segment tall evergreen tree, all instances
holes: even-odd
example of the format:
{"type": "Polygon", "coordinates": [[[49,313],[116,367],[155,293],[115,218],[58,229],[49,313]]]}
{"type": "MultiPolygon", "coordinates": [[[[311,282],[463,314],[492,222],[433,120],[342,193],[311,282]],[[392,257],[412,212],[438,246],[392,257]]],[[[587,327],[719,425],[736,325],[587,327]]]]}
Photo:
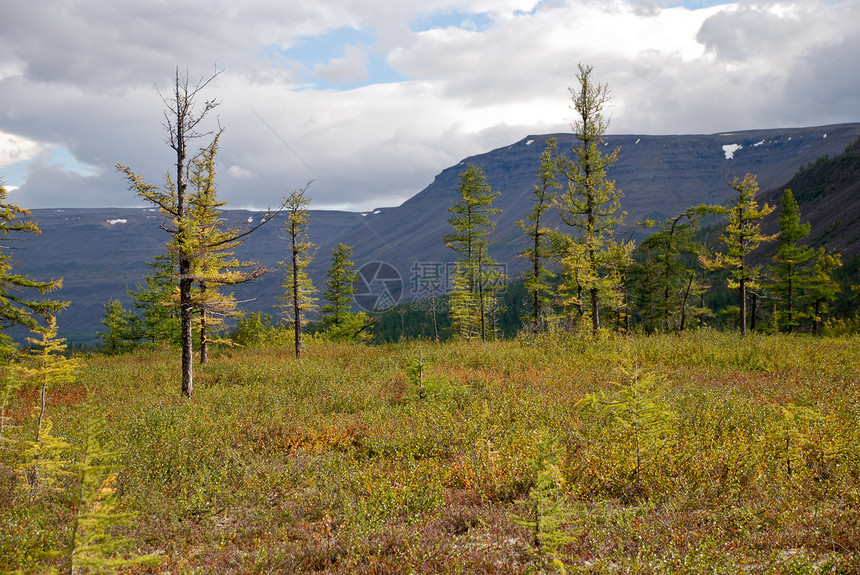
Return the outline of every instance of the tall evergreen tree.
{"type": "Polygon", "coordinates": [[[604,138],[610,122],[604,116],[604,109],[612,98],[608,87],[591,81],[592,67],[580,64],[577,76],[578,87],[570,90],[576,115],[572,125],[576,140],[571,149],[572,158],[563,153],[558,154],[556,164],[566,186],[555,203],[563,223],[572,228],[572,236],[564,238],[565,256],[562,260],[565,274],[565,290],[579,300],[579,307],[586,292],[589,301],[593,332],[600,330],[600,316],[601,300],[605,303],[615,303],[621,288],[616,281],[624,274],[617,273],[628,264],[632,244],[620,243],[614,238],[614,230],[622,220],[621,202],[622,193],[607,176],[607,170],[617,161],[619,149],[606,154],[601,151],[605,144],[604,138]]]}
{"type": "Polygon", "coordinates": [[[745,335],[747,331],[747,294],[750,289],[760,288],[760,266],[752,266],[749,261],[750,254],[764,242],[773,240],[775,236],[764,235],[761,231],[761,220],[775,209],[767,204],[759,207],[756,197],[759,188],[756,177],[751,174],[746,174],[742,181],[735,177],[729,185],[738,194],[728,212],[728,225],[719,238],[725,247],[725,252],[716,254],[712,257],[700,256],[700,262],[706,270],[730,270],[727,282],[729,288],[737,291],[739,296],[739,323],[741,335],[745,335]]]}
{"type": "Polygon", "coordinates": [[[211,240],[197,233],[200,223],[195,216],[195,191],[189,191],[195,172],[205,160],[206,153],[210,150],[213,158],[220,129],[217,133],[200,131],[204,120],[220,103],[215,100],[206,100],[201,111],[195,109],[197,99],[203,90],[219,73],[198,82],[196,86],[190,85],[187,77],[181,78],[177,69],[172,97],[163,99],[166,108],[165,115],[168,143],[176,155],[175,173],[168,173],[163,189],[149,184],[127,167],[117,163],[116,168],[126,175],[130,186],[140,197],[159,208],[167,220],[161,227],[171,235],[167,241],[168,251],[178,262],[177,274],[182,372],[181,392],[189,398],[193,392],[193,346],[194,312],[200,300],[195,301],[194,286],[198,279],[197,273],[214,251],[227,249],[272,219],[272,214],[266,214],[259,223],[243,231],[235,231],[211,240]],[[189,154],[189,145],[198,138],[210,138],[210,143],[201,148],[201,155],[189,154]]]}
{"type": "Polygon", "coordinates": [[[822,248],[817,251],[817,257],[811,272],[807,286],[805,296],[807,300],[807,316],[811,319],[813,334],[820,335],[824,316],[828,311],[828,303],[836,299],[841,290],[838,282],[833,278],[833,273],[841,264],[841,254],[829,254],[822,248]]]}
{"type": "Polygon", "coordinates": [[[326,276],[324,298],[328,303],[321,308],[323,324],[330,328],[339,328],[343,326],[351,314],[351,308],[355,291],[354,285],[358,275],[354,268],[354,263],[349,259],[352,254],[352,247],[339,243],[332,249],[331,264],[326,276]]]}
{"type": "Polygon", "coordinates": [[[496,224],[489,217],[501,211],[491,207],[498,192],[492,192],[482,168],[471,165],[459,177],[460,199],[455,201],[449,210],[453,215],[448,220],[454,231],[443,236],[443,241],[459,255],[455,271],[452,305],[459,305],[451,313],[460,336],[470,339],[479,335],[483,341],[487,339],[488,317],[494,310],[494,290],[500,281],[498,265],[488,254],[489,236],[496,224]]]}
{"type": "Polygon", "coordinates": [[[640,297],[648,303],[645,313],[653,329],[683,332],[688,318],[705,312],[691,304],[691,299],[700,294],[702,289],[700,278],[701,274],[691,267],[705,251],[703,244],[696,239],[700,219],[708,214],[725,213],[722,208],[706,205],[698,205],[687,209],[675,217],[659,223],[649,220],[642,223],[645,228],[658,228],[639,246],[638,251],[646,255],[646,260],[636,266],[640,280],[640,297]]]}
{"type": "Polygon", "coordinates": [[[162,226],[170,235],[167,245],[178,261],[179,310],[182,375],[181,391],[183,395],[190,397],[193,392],[193,316],[194,306],[192,295],[194,280],[191,270],[193,258],[196,251],[193,220],[190,216],[188,184],[192,166],[188,148],[190,143],[199,138],[210,136],[211,132],[199,132],[205,117],[220,104],[217,100],[206,100],[201,111],[195,111],[196,100],[202,91],[218,74],[201,81],[194,86],[190,85],[188,78],[181,78],[177,67],[172,97],[162,97],[166,109],[164,113],[169,146],[175,153],[175,174],[168,173],[164,190],[149,184],[127,167],[117,163],[117,169],[125,174],[132,189],[143,199],[160,208],[162,212],[170,221],[162,226]]]}
{"type": "Polygon", "coordinates": [[[13,262],[11,254],[7,253],[16,239],[13,234],[25,233],[39,234],[40,230],[34,222],[20,217],[30,215],[30,212],[6,201],[8,192],[4,184],[0,180],[0,354],[8,354],[15,347],[10,337],[1,330],[14,326],[22,326],[34,331],[40,328],[39,317],[44,319],[65,309],[69,302],[50,299],[34,299],[26,294],[36,293],[45,295],[62,287],[62,279],[41,282],[13,272],[13,262]]]}
{"type": "Polygon", "coordinates": [[[774,279],[771,288],[779,297],[786,315],[784,325],[789,333],[798,325],[796,307],[798,296],[804,289],[810,274],[810,263],[816,256],[815,250],[811,247],[797,244],[809,235],[811,227],[809,223],[802,224],[800,210],[791,190],[787,188],[782,195],[777,253],[773,258],[775,265],[771,267],[771,274],[774,279]]]}
{"type": "Polygon", "coordinates": [[[208,346],[212,331],[223,325],[225,317],[238,316],[237,303],[233,294],[223,292],[222,288],[248,282],[266,273],[266,269],[249,262],[242,262],[233,257],[235,249],[241,244],[242,232],[236,229],[229,229],[224,226],[223,209],[227,202],[218,200],[215,181],[216,171],[216,156],[219,139],[217,135],[211,144],[197,157],[192,160],[190,207],[189,217],[194,223],[194,243],[196,249],[190,269],[196,288],[192,296],[193,305],[199,312],[200,363],[206,365],[208,356],[208,346]]]}
{"type": "Polygon", "coordinates": [[[287,295],[277,298],[284,302],[283,307],[292,321],[294,333],[294,347],[296,359],[302,355],[302,333],[309,314],[315,310],[317,298],[313,296],[316,291],[306,270],[316,251],[316,247],[310,240],[307,234],[310,199],[305,197],[306,188],[292,191],[286,199],[286,210],[287,216],[286,229],[289,246],[288,250],[289,260],[280,264],[286,266],[286,276],[282,285],[287,295]]]}
{"type": "Polygon", "coordinates": [[[531,312],[529,318],[532,332],[536,334],[540,332],[543,321],[543,314],[550,303],[551,279],[555,276],[547,267],[551,254],[549,235],[552,230],[546,227],[545,217],[555,198],[555,190],[561,187],[556,179],[555,158],[557,151],[557,141],[553,137],[547,141],[546,148],[541,156],[541,164],[537,174],[539,182],[532,190],[533,209],[527,215],[525,220],[521,220],[515,223],[526,235],[530,245],[522,251],[522,255],[530,260],[530,266],[525,279],[525,286],[530,295],[531,312]]]}

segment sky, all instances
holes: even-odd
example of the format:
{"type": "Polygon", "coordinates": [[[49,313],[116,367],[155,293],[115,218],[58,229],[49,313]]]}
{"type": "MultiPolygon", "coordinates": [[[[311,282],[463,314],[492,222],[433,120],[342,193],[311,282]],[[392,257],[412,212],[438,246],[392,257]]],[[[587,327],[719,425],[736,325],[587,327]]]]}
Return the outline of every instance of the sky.
{"type": "Polygon", "coordinates": [[[611,89],[610,134],[691,134],[860,122],[860,0],[811,1],[509,0],[34,0],[0,0],[0,175],[9,192],[8,200],[25,208],[114,207],[143,206],[114,164],[127,165],[151,185],[162,185],[175,159],[166,142],[163,95],[170,93],[177,71],[194,85],[220,71],[199,97],[220,103],[205,121],[204,131],[224,128],[218,155],[218,192],[231,208],[263,209],[279,205],[284,195],[307,184],[312,208],[359,211],[398,205],[427,186],[439,172],[469,156],[511,144],[530,135],[571,131],[570,93],[579,63],[593,66],[592,78],[611,89]]]}

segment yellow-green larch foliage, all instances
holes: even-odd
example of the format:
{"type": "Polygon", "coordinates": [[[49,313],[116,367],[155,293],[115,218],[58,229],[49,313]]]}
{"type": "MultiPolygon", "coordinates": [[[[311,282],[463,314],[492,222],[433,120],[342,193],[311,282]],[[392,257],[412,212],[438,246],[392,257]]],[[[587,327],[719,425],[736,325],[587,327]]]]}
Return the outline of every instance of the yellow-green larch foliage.
{"type": "Polygon", "coordinates": [[[459,262],[455,267],[452,280],[453,286],[450,296],[450,314],[452,325],[458,337],[469,340],[480,335],[478,328],[479,324],[477,299],[470,286],[470,278],[459,262]]]}
{"type": "Polygon", "coordinates": [[[532,192],[533,207],[524,220],[517,221],[516,225],[526,234],[529,244],[521,254],[531,262],[525,280],[525,288],[529,292],[531,309],[529,314],[523,319],[531,324],[531,330],[535,335],[541,331],[544,321],[544,317],[551,304],[550,294],[552,289],[550,282],[555,275],[548,266],[552,258],[550,236],[553,230],[546,227],[546,213],[552,207],[557,191],[561,186],[556,179],[555,156],[557,152],[557,141],[553,137],[547,141],[545,150],[542,154],[540,167],[536,175],[540,183],[534,185],[532,192]]]}
{"type": "Polygon", "coordinates": [[[218,100],[206,100],[201,111],[195,110],[196,98],[218,73],[192,86],[186,77],[181,77],[177,68],[172,97],[162,98],[166,109],[164,114],[169,146],[176,153],[175,172],[166,174],[165,186],[161,188],[148,184],[128,167],[117,163],[116,168],[126,175],[130,188],[141,198],[160,209],[166,220],[161,228],[170,234],[167,244],[168,248],[176,257],[178,266],[178,275],[181,359],[182,367],[181,393],[189,398],[193,393],[193,340],[194,306],[192,295],[194,281],[191,271],[192,261],[195,256],[194,222],[190,215],[190,201],[188,187],[193,155],[189,156],[188,146],[193,140],[211,135],[211,132],[200,132],[201,126],[207,114],[219,105],[218,100]]]}
{"type": "Polygon", "coordinates": [[[302,330],[308,319],[308,314],[317,309],[316,291],[306,270],[315,255],[316,247],[310,240],[307,234],[310,216],[308,207],[311,199],[305,196],[307,186],[299,190],[294,189],[289,196],[285,198],[286,224],[287,239],[289,243],[288,252],[289,259],[279,263],[285,267],[286,273],[282,285],[286,294],[278,299],[284,303],[280,305],[284,310],[284,314],[292,323],[294,335],[294,351],[297,358],[301,356],[302,348],[302,330]]]}
{"type": "MultiPolygon", "coordinates": [[[[194,284],[191,299],[193,307],[198,310],[197,324],[200,334],[200,352],[201,364],[206,364],[211,334],[222,326],[226,317],[238,316],[237,302],[232,292],[227,293],[222,288],[246,282],[262,275],[266,270],[249,262],[242,262],[234,257],[234,250],[241,244],[242,232],[225,227],[222,207],[227,203],[218,199],[215,179],[217,166],[216,157],[220,135],[216,135],[211,144],[197,157],[192,160],[192,170],[189,182],[191,189],[189,197],[189,218],[193,224],[193,230],[187,239],[185,249],[194,255],[191,261],[190,271],[194,284]]],[[[178,289],[174,299],[179,300],[178,289]]]]}
{"type": "Polygon", "coordinates": [[[608,170],[618,159],[618,147],[606,155],[602,150],[606,143],[604,139],[609,123],[604,112],[612,97],[607,85],[592,82],[592,67],[580,64],[576,79],[579,86],[570,90],[576,116],[571,125],[576,139],[571,149],[572,157],[560,152],[556,156],[556,168],[562,179],[563,191],[556,197],[555,206],[563,223],[571,229],[570,234],[561,234],[555,239],[562,252],[563,289],[566,296],[584,314],[584,299],[589,300],[592,329],[595,333],[601,328],[600,309],[604,306],[618,307],[620,301],[622,269],[630,265],[631,242],[619,242],[614,235],[615,229],[622,221],[621,201],[623,194],[608,177],[608,170]]]}
{"type": "Polygon", "coordinates": [[[65,452],[70,448],[66,441],[53,435],[51,421],[47,416],[48,394],[49,390],[75,381],[78,372],[84,363],[78,358],[64,356],[67,346],[64,338],[57,337],[57,327],[55,317],[48,315],[46,327],[42,329],[38,338],[34,337],[26,338],[30,349],[22,359],[19,372],[26,385],[38,389],[39,401],[34,439],[26,444],[24,452],[24,460],[19,470],[28,487],[30,500],[34,499],[38,494],[51,489],[59,475],[65,474],[65,452]]]}
{"type": "Polygon", "coordinates": [[[218,76],[220,71],[192,86],[186,77],[181,77],[177,68],[174,90],[171,97],[163,97],[168,144],[176,155],[175,171],[167,174],[164,188],[159,188],[148,184],[128,167],[116,163],[117,169],[126,175],[131,189],[140,197],[160,209],[166,220],[161,228],[171,235],[166,243],[170,254],[176,258],[178,270],[177,274],[182,372],[182,394],[189,397],[193,394],[193,333],[196,305],[194,290],[197,274],[204,278],[212,267],[204,263],[221,246],[228,253],[241,240],[272,219],[272,214],[268,213],[256,224],[243,231],[225,232],[224,236],[214,240],[201,233],[198,223],[200,202],[207,203],[204,211],[209,215],[215,213],[223,204],[214,199],[214,160],[221,129],[214,133],[201,131],[204,119],[220,103],[216,100],[205,100],[201,109],[195,109],[196,100],[206,86],[218,76]],[[211,138],[200,154],[189,154],[189,144],[199,138],[211,138]]]}
{"type": "Polygon", "coordinates": [[[700,263],[706,270],[730,270],[727,282],[729,289],[736,290],[739,295],[739,323],[741,335],[746,334],[747,328],[747,308],[746,303],[748,290],[760,288],[761,275],[760,266],[752,266],[749,261],[749,255],[763,243],[774,239],[776,235],[766,235],[761,232],[761,220],[773,211],[774,207],[768,205],[760,206],[755,198],[760,188],[755,175],[747,173],[741,181],[735,177],[729,185],[738,194],[728,210],[728,224],[719,239],[725,247],[725,251],[709,256],[699,256],[700,263]]]}
{"type": "Polygon", "coordinates": [[[117,486],[120,454],[108,437],[106,420],[101,415],[93,394],[88,392],[88,398],[84,408],[84,422],[80,444],[78,461],[74,466],[75,483],[76,489],[72,497],[75,507],[69,538],[62,555],[64,573],[114,573],[123,568],[140,565],[155,566],[161,561],[158,555],[136,555],[129,551],[132,540],[117,534],[117,528],[131,524],[137,513],[122,510],[118,501],[117,486]]]}

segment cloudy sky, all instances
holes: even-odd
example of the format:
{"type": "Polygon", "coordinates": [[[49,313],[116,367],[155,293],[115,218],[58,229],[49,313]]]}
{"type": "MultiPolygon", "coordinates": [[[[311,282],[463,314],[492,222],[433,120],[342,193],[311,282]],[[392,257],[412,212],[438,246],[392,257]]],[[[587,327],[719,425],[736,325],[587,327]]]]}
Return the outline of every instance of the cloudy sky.
{"type": "Polygon", "coordinates": [[[615,0],[0,0],[0,176],[8,186],[10,200],[24,207],[113,207],[142,205],[113,167],[117,162],[130,166],[150,183],[160,184],[172,161],[163,126],[162,93],[168,93],[177,67],[194,82],[223,70],[202,95],[221,101],[210,127],[225,127],[219,158],[219,193],[234,208],[264,208],[278,204],[282,194],[311,180],[312,207],[357,210],[396,205],[425,187],[438,172],[468,156],[513,143],[530,134],[569,131],[569,92],[579,62],[593,65],[595,79],[608,84],[613,94],[611,133],[689,134],[860,121],[860,0],[774,2],[615,0]]]}

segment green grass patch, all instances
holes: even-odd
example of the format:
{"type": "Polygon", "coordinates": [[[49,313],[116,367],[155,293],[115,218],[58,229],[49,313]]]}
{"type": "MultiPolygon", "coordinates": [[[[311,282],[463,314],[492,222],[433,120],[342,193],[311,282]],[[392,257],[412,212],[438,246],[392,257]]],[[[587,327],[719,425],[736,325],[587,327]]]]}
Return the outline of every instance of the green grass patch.
{"type": "MultiPolygon", "coordinates": [[[[561,562],[570,573],[859,573],[860,561],[860,339],[793,336],[747,336],[705,331],[666,337],[507,341],[484,344],[415,342],[380,346],[312,344],[300,361],[285,349],[225,350],[197,370],[193,399],[179,396],[179,359],[172,350],[144,350],[120,357],[91,357],[76,381],[52,390],[48,404],[55,434],[69,440],[68,461],[79,460],[86,388],[105,423],[102,442],[113,446],[119,459],[115,484],[116,509],[133,514],[133,520],[111,527],[114,535],[130,542],[118,554],[158,554],[160,564],[126,567],[127,573],[551,573],[561,562]],[[548,508],[565,510],[551,528],[558,537],[550,554],[535,547],[535,510],[539,499],[548,508]],[[552,468],[539,468],[549,441],[552,446],[552,468]]],[[[33,434],[34,393],[24,387],[9,403],[0,461],[0,572],[60,567],[44,550],[62,546],[73,513],[72,480],[59,478],[60,488],[29,499],[22,487],[20,445],[33,434]]]]}

